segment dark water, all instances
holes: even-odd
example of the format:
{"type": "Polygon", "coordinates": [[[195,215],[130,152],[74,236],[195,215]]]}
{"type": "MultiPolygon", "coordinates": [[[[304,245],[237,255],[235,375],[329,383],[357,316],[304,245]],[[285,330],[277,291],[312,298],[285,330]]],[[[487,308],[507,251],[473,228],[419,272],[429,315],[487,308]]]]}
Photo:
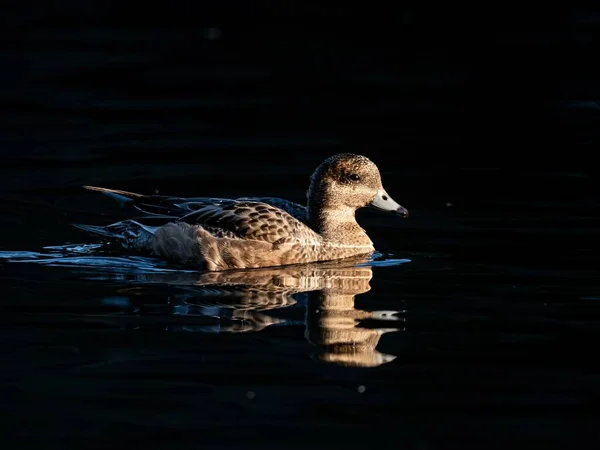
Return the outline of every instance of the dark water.
{"type": "Polygon", "coordinates": [[[557,34],[518,32],[508,16],[482,26],[448,11],[391,10],[369,12],[291,2],[285,9],[269,1],[255,7],[214,4],[151,11],[144,21],[137,12],[109,3],[86,7],[57,2],[32,8],[17,5],[2,18],[2,113],[0,183],[0,352],[2,356],[1,428],[11,446],[35,443],[46,448],[108,448],[132,446],[163,448],[375,448],[390,444],[402,448],[509,448],[521,443],[559,449],[597,442],[600,373],[596,367],[600,320],[598,169],[594,162],[600,132],[597,74],[592,56],[597,29],[593,16],[573,13],[529,21],[556,26],[557,34]],[[370,261],[219,274],[181,272],[153,259],[121,254],[71,226],[75,223],[109,223],[127,214],[110,200],[79,187],[88,184],[152,193],[217,196],[275,195],[302,202],[311,170],[326,156],[348,150],[367,154],[380,166],[386,190],[412,213],[405,221],[373,211],[360,211],[359,219],[379,251],[370,261]]]}

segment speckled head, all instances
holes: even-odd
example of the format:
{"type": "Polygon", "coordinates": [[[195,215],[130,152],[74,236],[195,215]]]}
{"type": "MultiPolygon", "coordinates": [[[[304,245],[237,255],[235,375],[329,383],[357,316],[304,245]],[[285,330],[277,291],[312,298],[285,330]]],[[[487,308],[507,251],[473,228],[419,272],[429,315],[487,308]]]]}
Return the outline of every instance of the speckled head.
{"type": "Polygon", "coordinates": [[[324,210],[332,210],[349,209],[353,211],[359,208],[371,206],[381,210],[397,213],[403,217],[408,217],[408,211],[393,200],[386,192],[383,187],[379,170],[375,164],[365,156],[347,153],[343,153],[332,156],[319,165],[311,177],[310,187],[307,194],[309,214],[317,209],[324,210]]]}

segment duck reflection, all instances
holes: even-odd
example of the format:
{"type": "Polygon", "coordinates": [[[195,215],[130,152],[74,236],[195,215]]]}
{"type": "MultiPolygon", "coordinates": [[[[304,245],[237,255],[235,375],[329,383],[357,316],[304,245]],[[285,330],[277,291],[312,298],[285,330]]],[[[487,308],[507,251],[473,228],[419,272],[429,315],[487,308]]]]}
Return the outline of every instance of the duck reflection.
{"type": "Polygon", "coordinates": [[[161,274],[161,282],[179,286],[175,294],[171,293],[174,315],[217,317],[217,323],[179,326],[186,331],[231,332],[256,332],[275,325],[305,324],[305,338],[316,347],[315,358],[324,362],[347,366],[374,367],[392,361],[396,356],[381,353],[376,349],[383,334],[399,330],[403,320],[398,311],[368,311],[355,308],[355,297],[369,291],[373,273],[367,259],[354,259],[339,262],[261,269],[167,275],[161,274]],[[305,313],[298,314],[299,310],[303,305],[305,313]],[[387,323],[386,327],[377,327],[383,322],[387,323]]]}

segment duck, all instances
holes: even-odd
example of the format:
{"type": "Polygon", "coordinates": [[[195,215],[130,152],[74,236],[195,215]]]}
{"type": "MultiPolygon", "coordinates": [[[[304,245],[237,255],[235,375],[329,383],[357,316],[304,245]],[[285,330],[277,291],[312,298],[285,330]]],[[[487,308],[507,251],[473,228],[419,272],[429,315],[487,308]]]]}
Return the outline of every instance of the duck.
{"type": "Polygon", "coordinates": [[[339,153],[325,159],[312,173],[306,196],[306,205],[275,197],[243,197],[235,198],[201,197],[188,198],[153,194],[142,194],[120,190],[87,185],[82,188],[102,193],[124,205],[145,213],[145,217],[128,219],[104,226],[81,224],[72,224],[77,228],[120,244],[124,248],[147,254],[183,267],[192,267],[199,270],[218,271],[283,266],[337,260],[372,254],[376,249],[367,233],[357,222],[355,214],[359,208],[370,207],[406,218],[410,215],[408,210],[396,202],[383,188],[381,175],[377,165],[366,156],[349,153],[339,153]]]}

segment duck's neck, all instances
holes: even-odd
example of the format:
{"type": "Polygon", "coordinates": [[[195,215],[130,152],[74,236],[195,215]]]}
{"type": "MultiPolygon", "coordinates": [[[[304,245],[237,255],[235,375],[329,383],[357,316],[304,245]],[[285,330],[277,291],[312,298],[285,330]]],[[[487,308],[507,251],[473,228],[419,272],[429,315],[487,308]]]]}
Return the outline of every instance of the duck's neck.
{"type": "Polygon", "coordinates": [[[325,241],[340,246],[354,247],[369,250],[373,248],[373,244],[363,228],[361,228],[356,221],[355,214],[355,210],[352,208],[336,206],[335,208],[328,207],[318,202],[314,202],[308,201],[308,216],[311,227],[322,236],[325,241]]]}

